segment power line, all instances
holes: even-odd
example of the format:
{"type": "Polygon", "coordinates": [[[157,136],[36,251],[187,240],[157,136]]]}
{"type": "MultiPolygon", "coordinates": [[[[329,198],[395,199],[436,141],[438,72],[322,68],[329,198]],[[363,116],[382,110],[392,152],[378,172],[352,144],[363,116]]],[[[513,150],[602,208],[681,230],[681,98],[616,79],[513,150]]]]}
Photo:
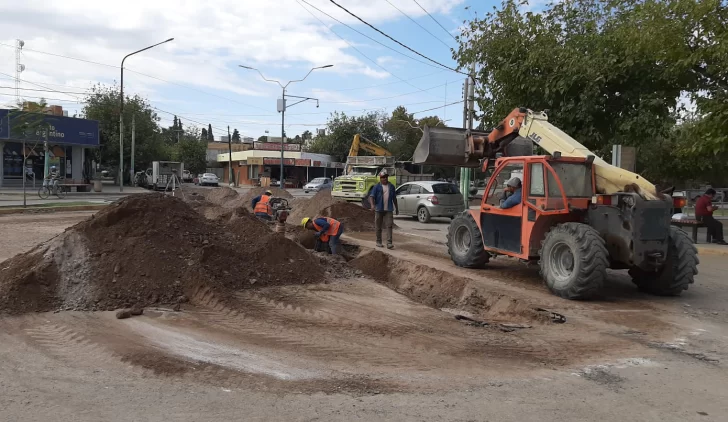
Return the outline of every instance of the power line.
{"type": "MultiPolygon", "coordinates": [[[[398,84],[404,82],[400,81],[391,82],[387,83],[374,85],[363,87],[349,88],[334,90],[327,90],[330,92],[342,92],[360,90],[380,87],[398,84]]],[[[427,74],[409,78],[410,82],[412,80],[419,79],[431,76],[447,71],[446,69],[440,69],[439,71],[427,74]]],[[[429,66],[436,67],[431,65],[429,66]]]]}
{"type": "Polygon", "coordinates": [[[367,22],[361,18],[344,7],[340,5],[333,0],[328,0],[332,3],[350,15],[392,41],[398,44],[404,48],[442,67],[450,70],[464,75],[468,75],[468,74],[451,67],[443,64],[417,51],[395,39],[367,22]]]}
{"type": "MultiPolygon", "coordinates": [[[[82,92],[57,91],[50,90],[46,89],[40,89],[22,88],[18,88],[19,90],[26,91],[33,91],[50,92],[54,92],[66,94],[71,94],[86,95],[86,93],[82,92]]],[[[0,89],[15,89],[14,87],[2,86],[0,86],[0,89]]]]}
{"type": "Polygon", "coordinates": [[[413,0],[435,23],[439,26],[449,35],[457,42],[457,38],[449,31],[434,18],[417,0],[413,0]]]}
{"type": "Polygon", "coordinates": [[[343,22],[322,10],[308,2],[307,0],[300,0],[302,1],[319,12],[325,15],[333,20],[357,33],[370,40],[398,54],[417,62],[434,68],[439,68],[439,67],[418,59],[414,57],[410,56],[383,43],[371,37],[349,25],[343,22]]]}
{"type": "Polygon", "coordinates": [[[438,37],[431,33],[430,31],[420,24],[415,20],[388,0],[384,0],[403,15],[422,29],[449,49],[450,49],[450,46],[449,46],[443,41],[438,37]]]}
{"type": "MultiPolygon", "coordinates": [[[[362,56],[378,67],[385,71],[385,72],[410,86],[423,92],[427,93],[427,92],[416,86],[412,84],[408,81],[396,75],[388,70],[365,54],[364,53],[335,31],[327,26],[322,20],[307,8],[298,0],[296,0],[299,5],[316,19],[329,31],[335,35],[356,51],[362,56]]],[[[310,5],[306,0],[300,0],[302,1],[310,5]]]]}
{"type": "Polygon", "coordinates": [[[423,110],[418,111],[410,113],[411,114],[416,114],[429,111],[440,109],[449,106],[461,103],[465,100],[460,100],[455,102],[454,102],[441,106],[423,110]]]}
{"type": "Polygon", "coordinates": [[[342,104],[357,103],[377,101],[390,99],[397,98],[410,95],[419,93],[421,91],[427,91],[431,90],[445,86],[449,83],[453,83],[458,81],[452,81],[432,87],[423,89],[418,91],[412,92],[386,97],[364,100],[337,101],[321,101],[322,103],[327,104],[342,104]]]}
{"type": "MultiPolygon", "coordinates": [[[[230,101],[245,106],[262,110],[266,110],[264,108],[242,102],[226,97],[195,88],[182,84],[170,81],[130,69],[125,67],[125,70],[146,77],[170,84],[193,90],[201,93],[230,101]]],[[[111,65],[103,63],[58,54],[42,51],[30,49],[23,49],[26,51],[68,59],[112,68],[120,69],[120,66],[111,65]]],[[[3,46],[15,48],[15,47],[8,44],[0,43],[0,46],[3,46]]]]}

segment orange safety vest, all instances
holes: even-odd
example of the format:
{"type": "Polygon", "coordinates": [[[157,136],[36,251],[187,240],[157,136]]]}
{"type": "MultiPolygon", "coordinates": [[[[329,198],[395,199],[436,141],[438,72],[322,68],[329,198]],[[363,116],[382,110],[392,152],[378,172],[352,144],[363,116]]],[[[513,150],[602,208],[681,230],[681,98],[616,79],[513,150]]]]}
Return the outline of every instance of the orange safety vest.
{"type": "Polygon", "coordinates": [[[272,215],[271,209],[269,203],[271,196],[269,195],[264,195],[266,194],[262,195],[260,201],[256,203],[256,205],[254,209],[254,213],[264,213],[270,215],[272,215]]]}
{"type": "MultiPolygon", "coordinates": [[[[340,226],[340,222],[334,219],[326,217],[316,217],[318,218],[324,218],[329,224],[329,229],[325,233],[320,236],[320,240],[323,242],[328,242],[330,236],[335,235],[338,233],[340,226]]],[[[319,232],[323,229],[315,223],[316,218],[312,222],[315,229],[319,232]]]]}

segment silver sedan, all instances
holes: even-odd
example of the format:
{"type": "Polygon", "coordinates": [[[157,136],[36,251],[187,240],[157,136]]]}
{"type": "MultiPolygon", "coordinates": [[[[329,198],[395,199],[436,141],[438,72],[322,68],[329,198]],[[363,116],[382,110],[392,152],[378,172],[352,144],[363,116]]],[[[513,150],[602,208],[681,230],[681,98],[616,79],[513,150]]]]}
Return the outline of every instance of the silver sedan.
{"type": "Polygon", "coordinates": [[[434,181],[419,181],[406,183],[397,188],[396,193],[400,215],[409,215],[417,218],[420,223],[428,223],[432,217],[446,217],[453,218],[466,209],[464,199],[457,186],[451,183],[434,181]]]}

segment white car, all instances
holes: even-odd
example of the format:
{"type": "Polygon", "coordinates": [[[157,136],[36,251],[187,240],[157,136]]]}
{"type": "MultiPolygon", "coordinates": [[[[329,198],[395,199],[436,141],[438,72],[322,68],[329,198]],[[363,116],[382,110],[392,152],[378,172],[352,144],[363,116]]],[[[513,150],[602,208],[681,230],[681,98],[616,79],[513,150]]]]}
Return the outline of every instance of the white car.
{"type": "Polygon", "coordinates": [[[198,183],[201,187],[206,185],[211,186],[218,186],[219,184],[219,179],[215,174],[209,173],[204,173],[203,175],[199,177],[198,183]]]}
{"type": "Polygon", "coordinates": [[[331,189],[333,184],[330,178],[326,177],[322,177],[314,179],[308,183],[303,187],[305,193],[309,193],[309,191],[318,192],[327,189],[331,189]]]}

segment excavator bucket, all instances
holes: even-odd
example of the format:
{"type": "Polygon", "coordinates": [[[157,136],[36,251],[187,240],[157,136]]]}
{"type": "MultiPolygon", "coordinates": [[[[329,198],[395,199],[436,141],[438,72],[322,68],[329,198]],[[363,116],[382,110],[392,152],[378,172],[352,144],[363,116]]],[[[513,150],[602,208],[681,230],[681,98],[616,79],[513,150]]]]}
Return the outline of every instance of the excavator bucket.
{"type": "Polygon", "coordinates": [[[479,157],[475,157],[470,154],[468,146],[467,129],[463,129],[447,127],[431,127],[425,126],[422,137],[414,153],[413,163],[420,164],[467,167],[471,167],[475,168],[480,166],[480,162],[479,157]]]}

